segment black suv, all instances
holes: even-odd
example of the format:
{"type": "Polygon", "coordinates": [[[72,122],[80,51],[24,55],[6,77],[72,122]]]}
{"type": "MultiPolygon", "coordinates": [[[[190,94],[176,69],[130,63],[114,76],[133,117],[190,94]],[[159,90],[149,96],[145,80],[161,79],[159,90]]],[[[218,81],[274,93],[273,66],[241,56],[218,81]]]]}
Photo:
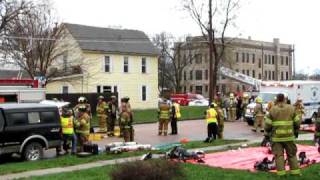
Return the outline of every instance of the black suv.
{"type": "Polygon", "coordinates": [[[52,105],[34,104],[30,104],[24,103],[22,104],[0,104],[0,155],[9,155],[14,153],[18,153],[24,158],[29,161],[33,161],[41,159],[43,157],[44,149],[54,148],[60,146],[61,142],[61,129],[59,112],[57,107],[52,105]]]}

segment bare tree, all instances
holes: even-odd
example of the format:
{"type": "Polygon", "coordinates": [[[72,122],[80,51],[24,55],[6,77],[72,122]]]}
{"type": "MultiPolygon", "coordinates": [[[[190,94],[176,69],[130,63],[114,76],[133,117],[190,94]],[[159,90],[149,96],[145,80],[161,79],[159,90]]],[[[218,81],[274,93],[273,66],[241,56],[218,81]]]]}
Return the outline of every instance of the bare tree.
{"type": "Polygon", "coordinates": [[[162,32],[164,33],[157,34],[153,39],[154,44],[160,49],[159,66],[159,87],[161,91],[165,88],[172,88],[177,93],[182,93],[182,86],[183,74],[186,68],[189,67],[191,61],[195,58],[188,48],[187,51],[188,56],[181,56],[182,52],[186,50],[182,47],[186,45],[179,40],[175,40],[173,36],[168,33],[162,32]]]}
{"type": "Polygon", "coordinates": [[[233,21],[236,17],[235,12],[239,6],[239,0],[208,0],[207,4],[202,2],[201,4],[196,4],[195,0],[184,0],[183,3],[184,9],[187,10],[200,28],[204,40],[208,43],[209,59],[209,98],[210,104],[216,92],[216,88],[218,76],[218,69],[223,58],[225,49],[226,41],[225,34],[229,26],[233,21]],[[203,13],[206,9],[208,13],[208,16],[203,15],[203,13]]]}
{"type": "Polygon", "coordinates": [[[28,13],[19,15],[18,17],[13,20],[13,25],[7,31],[8,36],[6,37],[5,44],[5,50],[8,55],[10,60],[28,73],[31,78],[38,76],[46,77],[44,78],[49,79],[55,74],[53,73],[49,73],[49,68],[61,53],[57,53],[57,46],[60,39],[63,35],[63,31],[62,28],[58,28],[56,17],[47,1],[36,5],[30,9],[28,13]]]}

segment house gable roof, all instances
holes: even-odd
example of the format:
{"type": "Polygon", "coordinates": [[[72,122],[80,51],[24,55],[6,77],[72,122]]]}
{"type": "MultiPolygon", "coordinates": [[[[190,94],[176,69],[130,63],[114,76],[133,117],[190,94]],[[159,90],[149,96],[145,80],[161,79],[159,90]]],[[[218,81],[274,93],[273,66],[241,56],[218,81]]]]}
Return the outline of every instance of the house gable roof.
{"type": "Polygon", "coordinates": [[[159,51],[151,42],[145,33],[141,31],[136,30],[120,29],[116,29],[97,27],[66,23],[64,25],[75,39],[79,45],[82,50],[93,51],[109,52],[116,53],[128,53],[148,55],[158,55],[159,51]]]}

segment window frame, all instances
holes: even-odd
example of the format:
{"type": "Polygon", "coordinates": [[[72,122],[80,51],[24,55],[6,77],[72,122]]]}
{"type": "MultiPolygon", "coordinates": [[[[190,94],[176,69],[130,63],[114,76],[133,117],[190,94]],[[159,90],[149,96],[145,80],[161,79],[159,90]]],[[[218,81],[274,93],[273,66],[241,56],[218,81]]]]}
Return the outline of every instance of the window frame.
{"type": "Polygon", "coordinates": [[[202,70],[195,70],[195,80],[199,80],[197,81],[202,80],[203,80],[203,74],[202,70]]]}
{"type": "Polygon", "coordinates": [[[104,62],[103,66],[104,64],[103,69],[106,74],[107,73],[111,73],[111,57],[109,56],[104,56],[104,62]],[[108,64],[107,62],[108,59],[108,64]],[[107,70],[108,68],[108,72],[107,70]]]}
{"type": "Polygon", "coordinates": [[[147,101],[147,86],[146,85],[142,85],[141,88],[141,101],[143,101],[143,102],[147,101]]]}
{"type": "Polygon", "coordinates": [[[129,73],[129,57],[128,56],[124,56],[123,59],[123,73],[129,73]]]}
{"type": "Polygon", "coordinates": [[[64,94],[69,94],[69,86],[67,85],[62,85],[61,89],[61,93],[64,94]],[[65,87],[67,91],[65,93],[65,87]]]}
{"type": "Polygon", "coordinates": [[[147,58],[146,57],[142,57],[141,60],[141,72],[142,74],[146,74],[147,72],[147,58]]]}

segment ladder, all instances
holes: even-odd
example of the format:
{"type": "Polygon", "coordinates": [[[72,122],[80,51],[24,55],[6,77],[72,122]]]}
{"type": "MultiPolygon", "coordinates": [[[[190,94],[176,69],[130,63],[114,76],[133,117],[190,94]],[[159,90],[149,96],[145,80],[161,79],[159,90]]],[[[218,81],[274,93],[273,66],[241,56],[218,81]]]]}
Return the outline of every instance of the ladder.
{"type": "Polygon", "coordinates": [[[219,69],[220,74],[228,78],[244,83],[248,85],[253,86],[253,89],[258,90],[259,90],[261,85],[262,81],[251,77],[246,75],[233,70],[229,68],[227,68],[223,66],[222,65],[219,69]]]}

